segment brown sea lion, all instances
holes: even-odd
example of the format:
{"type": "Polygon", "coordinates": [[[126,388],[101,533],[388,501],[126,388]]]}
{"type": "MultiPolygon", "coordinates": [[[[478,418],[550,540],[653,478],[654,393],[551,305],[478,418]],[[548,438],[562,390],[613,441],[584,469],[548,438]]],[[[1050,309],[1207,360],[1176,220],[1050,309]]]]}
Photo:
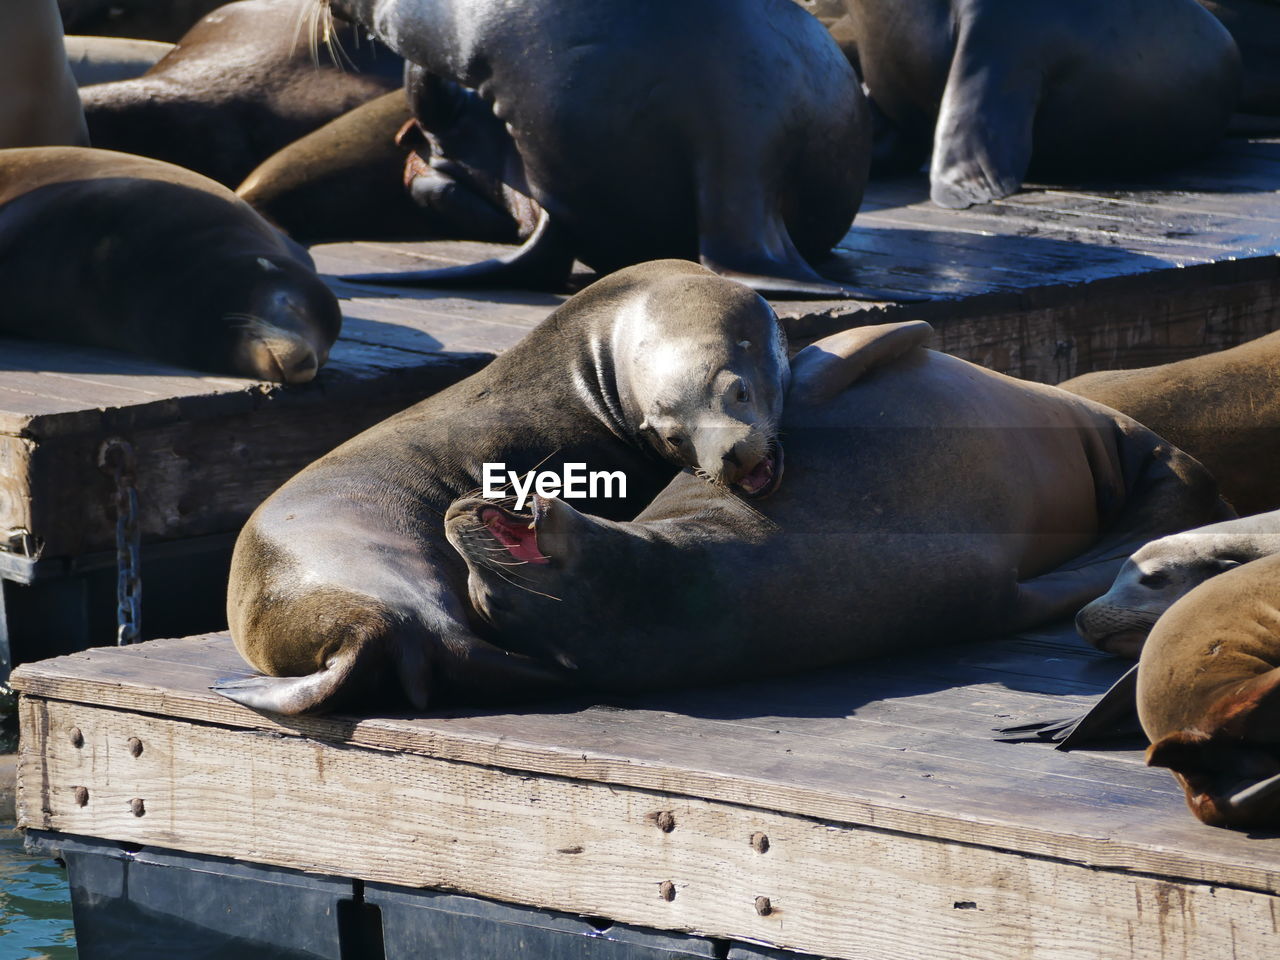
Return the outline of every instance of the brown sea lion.
{"type": "Polygon", "coordinates": [[[312,380],[339,332],[341,314],[333,294],[316,275],[308,253],[282,235],[225,188],[188,170],[150,159],[88,148],[35,148],[0,151],[0,286],[6,298],[0,321],[0,333],[118,349],[201,370],[286,382],[312,380]]]}
{"type": "Polygon", "coordinates": [[[1141,724],[1152,744],[1147,752],[1148,764],[1170,768],[1185,791],[1189,808],[1202,821],[1214,826],[1275,829],[1280,826],[1280,556],[1271,556],[1236,568],[1195,588],[1164,613],[1151,632],[1138,665],[1137,700],[1141,724]]]}
{"type": "Polygon", "coordinates": [[[1092,372],[1064,382],[1062,388],[1127,413],[1202,462],[1216,478],[1222,493],[1242,515],[1280,509],[1280,332],[1274,332],[1231,349],[1162,365],[1137,369],[1092,372]]]}
{"type": "Polygon", "coordinates": [[[88,136],[74,78],[68,65],[59,13],[55,0],[5,0],[0,5],[0,148],[87,145],[88,136]]]}
{"type": "MultiPolygon", "coordinates": [[[[556,688],[556,671],[497,649],[478,636],[466,599],[466,567],[445,542],[440,519],[451,501],[484,485],[487,463],[518,474],[564,472],[574,462],[593,472],[625,475],[625,490],[587,489],[583,504],[615,518],[633,516],[681,466],[695,466],[718,484],[764,494],[777,484],[783,462],[772,435],[789,375],[784,336],[771,307],[754,292],[686,261],[659,261],[625,269],[586,287],[486,369],[356,437],[298,474],[257,509],[239,536],[232,563],[227,613],[233,638],[246,661],[269,676],[219,684],[218,691],[249,706],[288,714],[336,708],[399,690],[417,710],[441,699],[495,700],[556,688]]],[[[900,353],[924,336],[928,325],[911,322],[866,339],[863,352],[900,353]]],[[[505,574],[520,580],[521,568],[513,564],[505,574]]]]}
{"type": "Polygon", "coordinates": [[[241,0],[216,9],[185,34],[173,50],[140,78],[86,88],[81,94],[94,146],[148,156],[185,166],[234,188],[261,162],[281,148],[357,106],[402,85],[402,61],[349,24],[337,22],[317,39],[308,27],[315,0],[241,0]]]}
{"type": "Polygon", "coordinates": [[[940,353],[920,349],[863,373],[847,390],[845,333],[819,342],[796,355],[781,433],[787,439],[787,480],[769,500],[748,506],[728,492],[680,475],[632,522],[614,522],[579,512],[560,499],[539,496],[532,510],[512,510],[507,502],[471,496],[455,501],[445,518],[447,537],[468,563],[470,598],[495,644],[564,667],[581,688],[620,691],[768,676],[965,637],[1013,631],[1074,611],[1104,590],[1134,544],[1213,519],[1220,507],[1212,480],[1201,466],[1126,416],[1048,386],[1019,381],[940,353]],[[505,578],[513,561],[520,578],[505,578]]]}
{"type": "Polygon", "coordinates": [[[620,0],[333,0],[333,10],[367,26],[392,49],[423,69],[421,118],[442,158],[488,175],[538,203],[544,215],[527,244],[507,258],[422,274],[365,276],[371,282],[562,286],[576,257],[601,272],[658,257],[686,257],[775,296],[845,296],[852,292],[819,276],[808,261],[829,251],[847,231],[861,200],[869,159],[869,125],[861,88],[842,53],[819,23],[788,0],[650,0],[642,4],[620,0]]]}
{"type": "Polygon", "coordinates": [[[874,108],[895,140],[898,167],[914,168],[932,154],[930,177],[932,200],[944,207],[966,207],[1017,192],[1029,170],[1037,177],[1070,180],[1138,171],[1184,162],[1210,151],[1226,130],[1240,89],[1240,56],[1227,30],[1193,0],[846,0],[845,42],[854,44],[861,75],[874,108]]]}

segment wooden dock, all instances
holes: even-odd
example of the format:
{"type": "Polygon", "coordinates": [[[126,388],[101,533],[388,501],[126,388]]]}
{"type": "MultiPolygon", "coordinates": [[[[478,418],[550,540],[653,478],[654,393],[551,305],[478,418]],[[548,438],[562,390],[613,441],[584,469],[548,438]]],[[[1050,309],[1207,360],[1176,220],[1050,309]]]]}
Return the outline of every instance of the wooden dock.
{"type": "MultiPolygon", "coordinates": [[[[990,728],[1023,720],[1072,715],[1124,670],[1061,630],[929,652],[791,679],[594,704],[587,701],[431,716],[280,718],[255,713],[208,691],[214,680],[247,672],[227,637],[216,635],[96,650],[18,668],[12,681],[21,693],[20,823],[50,849],[79,838],[98,838],[126,851],[184,851],[412,890],[425,887],[589,917],[598,930],[619,923],[710,938],[719,947],[680,955],[761,957],[742,945],[756,944],[830,958],[1154,958],[1270,957],[1280,937],[1280,839],[1217,830],[1194,821],[1168,771],[1146,768],[1137,749],[1061,753],[1041,744],[994,743],[990,728]]],[[[333,924],[333,917],[298,918],[303,926],[333,924]]]]}

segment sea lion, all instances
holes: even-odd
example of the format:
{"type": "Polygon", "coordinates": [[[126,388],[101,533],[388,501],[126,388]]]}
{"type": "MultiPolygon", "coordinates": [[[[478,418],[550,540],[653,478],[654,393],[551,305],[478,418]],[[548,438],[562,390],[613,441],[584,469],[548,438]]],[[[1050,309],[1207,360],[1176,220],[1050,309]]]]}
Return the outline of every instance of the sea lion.
{"type": "Polygon", "coordinates": [[[1222,493],[1242,515],[1280,509],[1280,332],[1274,332],[1229,349],[1163,365],[1137,369],[1093,372],[1064,382],[1062,388],[1094,400],[1130,415],[1202,462],[1216,478],[1222,493]]]}
{"type": "Polygon", "coordinates": [[[623,692],[795,671],[967,636],[1015,631],[1069,612],[1103,591],[1135,541],[1206,522],[1221,509],[1211,477],[1200,465],[1124,415],[1045,385],[1019,381],[940,353],[918,349],[861,374],[848,390],[838,360],[845,352],[839,334],[806,348],[792,362],[792,385],[780,429],[787,442],[787,480],[770,499],[749,507],[730,493],[680,475],[632,522],[614,522],[579,512],[560,499],[539,496],[530,511],[474,495],[456,501],[445,516],[446,535],[467,562],[469,595],[494,644],[565,668],[581,688],[623,692]],[[520,561],[518,581],[507,580],[500,562],[520,561]]]}
{"type": "Polygon", "coordinates": [[[202,370],[287,382],[302,382],[314,378],[340,328],[341,316],[335,297],[317,276],[307,252],[284,237],[226,189],[190,171],[158,161],[90,148],[32,148],[0,151],[0,289],[5,290],[6,306],[0,313],[0,332],[123,350],[202,370]]]}
{"type": "Polygon", "coordinates": [[[74,78],[68,65],[59,13],[55,0],[6,0],[0,6],[0,148],[87,145],[88,135],[74,78]]]}
{"type": "Polygon", "coordinates": [[[173,44],[154,41],[115,37],[87,36],[66,36],[65,41],[66,55],[77,85],[82,88],[90,85],[128,80],[142,75],[173,50],[173,44]]]}
{"type": "Polygon", "coordinates": [[[1148,543],[1126,560],[1109,591],[1083,608],[1075,618],[1079,635],[1098,648],[1112,654],[1136,659],[1154,623],[1176,601],[1204,581],[1245,563],[1280,552],[1280,510],[1231,520],[1172,535],[1148,543]]]}
{"type": "MultiPolygon", "coordinates": [[[[508,471],[558,471],[577,461],[592,471],[625,473],[625,497],[592,493],[583,503],[616,518],[633,516],[680,466],[693,465],[719,482],[766,493],[781,472],[781,454],[771,438],[789,375],[782,329],[769,305],[752,291],[686,261],[662,261],[624,269],[588,286],[484,370],[359,435],[298,474],[255,510],[239,537],[232,560],[227,616],[237,648],[252,666],[270,675],[219,684],[218,691],[248,706],[289,714],[334,709],[398,688],[417,710],[440,698],[498,699],[555,687],[556,673],[493,647],[476,635],[466,600],[466,567],[445,542],[440,519],[451,501],[482,485],[486,463],[503,463],[508,471]]],[[[905,351],[929,330],[919,322],[899,325],[888,337],[866,337],[864,353],[905,351]]]]}
{"type": "Polygon", "coordinates": [[[404,91],[394,91],[361,106],[276,152],[253,171],[237,189],[239,196],[298,241],[309,244],[344,240],[457,239],[510,243],[529,237],[537,220],[536,206],[508,189],[499,196],[513,200],[510,208],[500,208],[487,196],[475,197],[470,181],[462,181],[454,166],[432,159],[430,147],[413,119],[404,91]]]}
{"type": "Polygon", "coordinates": [[[575,258],[602,272],[658,257],[684,256],[774,296],[846,296],[850,291],[819,276],[806,261],[824,254],[847,232],[860,202],[867,175],[870,130],[863,95],[850,65],[820,23],[788,0],[650,0],[642,4],[617,0],[564,3],[557,0],[441,0],[332,0],[333,10],[368,27],[392,49],[423,69],[420,116],[438,156],[490,175],[538,203],[544,216],[528,242],[508,258],[423,274],[364,276],[364,281],[561,287],[575,258]]]}
{"type": "Polygon", "coordinates": [[[1137,705],[1142,727],[1152,744],[1147,751],[1148,764],[1170,768],[1185,791],[1188,806],[1201,821],[1214,826],[1276,829],[1280,821],[1280,556],[1271,556],[1239,567],[1200,585],[1175,603],[1154,626],[1138,664],[1137,705]]]}
{"type": "Polygon", "coordinates": [[[1193,0],[970,0],[845,0],[850,19],[845,23],[872,106],[892,127],[899,167],[916,168],[931,154],[931,198],[942,207],[961,208],[1003,197],[1019,190],[1028,170],[1038,177],[1074,180],[1181,163],[1209,151],[1226,131],[1240,87],[1240,57],[1227,29],[1193,0]]]}
{"type": "Polygon", "coordinates": [[[308,28],[315,0],[239,0],[212,11],[182,37],[175,49],[140,78],[86,88],[81,94],[94,146],[148,156],[185,166],[234,188],[261,162],[276,151],[362,103],[401,86],[403,62],[353,26],[339,21],[316,39],[308,28]]]}
{"type": "Polygon", "coordinates": [[[1233,132],[1258,131],[1272,133],[1277,131],[1276,117],[1280,117],[1280,4],[1273,0],[1199,0],[1230,32],[1240,51],[1243,68],[1243,90],[1237,106],[1238,114],[1233,120],[1233,132]]]}

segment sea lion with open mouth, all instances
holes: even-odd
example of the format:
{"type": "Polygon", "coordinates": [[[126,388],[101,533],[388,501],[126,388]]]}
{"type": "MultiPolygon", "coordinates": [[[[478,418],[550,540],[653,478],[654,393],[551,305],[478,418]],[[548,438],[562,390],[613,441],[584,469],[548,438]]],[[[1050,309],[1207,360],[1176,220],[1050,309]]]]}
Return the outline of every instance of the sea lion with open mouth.
{"type": "MultiPolygon", "coordinates": [[[[481,487],[489,463],[518,474],[562,471],[579,462],[592,472],[625,474],[625,498],[598,493],[580,502],[616,519],[634,516],[681,466],[693,467],[714,483],[692,477],[697,486],[765,495],[778,486],[782,459],[774,435],[789,377],[784,334],[770,306],[754,292],[687,261],[659,261],[621,270],[582,290],[487,368],[361,434],[302,471],[260,506],[239,536],[232,563],[227,615],[238,650],[263,676],[218,684],[217,691],[248,706],[288,714],[335,709],[398,689],[416,710],[440,699],[496,700],[558,689],[564,682],[555,669],[500,650],[482,639],[466,599],[466,567],[445,541],[441,521],[450,502],[481,487]]],[[[855,336],[859,356],[892,356],[920,342],[930,327],[917,321],[855,336]]]]}
{"type": "Polygon", "coordinates": [[[1107,588],[1121,562],[1138,543],[1216,518],[1222,509],[1212,479],[1199,464],[1124,415],[1048,386],[1019,381],[940,353],[915,348],[872,369],[851,369],[840,362],[856,339],[850,331],[811,345],[793,359],[793,381],[781,427],[789,457],[786,481],[768,501],[749,505],[730,492],[681,474],[631,523],[592,517],[558,499],[539,497],[528,512],[473,495],[454,502],[445,518],[446,536],[467,563],[469,596],[495,644],[564,668],[580,688],[624,691],[773,675],[960,637],[1014,631],[1072,612],[1107,588]]]}

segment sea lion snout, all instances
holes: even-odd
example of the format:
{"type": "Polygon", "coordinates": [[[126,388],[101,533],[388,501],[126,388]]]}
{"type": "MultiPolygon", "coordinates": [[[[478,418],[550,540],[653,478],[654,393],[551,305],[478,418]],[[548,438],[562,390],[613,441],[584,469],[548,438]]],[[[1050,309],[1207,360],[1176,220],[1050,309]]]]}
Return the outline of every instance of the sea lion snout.
{"type": "Polygon", "coordinates": [[[234,362],[237,371],[247,376],[290,384],[299,384],[311,381],[328,358],[330,348],[340,329],[341,313],[317,278],[291,276],[282,267],[260,258],[259,265],[269,278],[279,280],[256,292],[250,309],[243,314],[231,313],[226,318],[239,327],[234,362]]]}

